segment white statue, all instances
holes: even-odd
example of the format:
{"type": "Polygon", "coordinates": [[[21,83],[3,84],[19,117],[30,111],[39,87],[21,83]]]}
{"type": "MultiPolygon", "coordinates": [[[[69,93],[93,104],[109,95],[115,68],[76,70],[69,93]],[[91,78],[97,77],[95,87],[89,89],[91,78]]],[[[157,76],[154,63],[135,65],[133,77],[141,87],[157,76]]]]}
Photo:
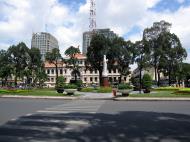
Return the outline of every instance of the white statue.
{"type": "Polygon", "coordinates": [[[106,55],[104,55],[103,64],[103,74],[102,72],[103,77],[107,77],[108,75],[107,65],[108,59],[106,59],[106,55]]]}

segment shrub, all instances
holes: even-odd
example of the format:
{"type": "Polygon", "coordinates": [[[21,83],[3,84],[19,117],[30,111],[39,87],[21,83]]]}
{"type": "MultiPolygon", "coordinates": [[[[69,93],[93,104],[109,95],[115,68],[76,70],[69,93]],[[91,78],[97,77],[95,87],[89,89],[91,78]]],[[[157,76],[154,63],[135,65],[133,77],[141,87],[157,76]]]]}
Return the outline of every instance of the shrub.
{"type": "Polygon", "coordinates": [[[119,84],[118,87],[119,90],[130,89],[132,89],[132,86],[128,85],[130,84],[124,83],[126,84],[122,83],[124,84],[119,84]]]}
{"type": "Polygon", "coordinates": [[[150,75],[148,74],[144,74],[143,79],[142,77],[142,82],[143,88],[148,89],[150,89],[152,85],[152,79],[150,75]]]}
{"type": "Polygon", "coordinates": [[[68,84],[64,86],[64,89],[77,89],[77,85],[73,84],[68,84]]]}
{"type": "Polygon", "coordinates": [[[162,91],[176,91],[180,89],[181,88],[171,87],[158,87],[160,88],[155,88],[155,90],[162,91]]]}
{"type": "Polygon", "coordinates": [[[81,87],[83,83],[82,80],[77,80],[75,84],[79,87],[81,87]]]}
{"type": "Polygon", "coordinates": [[[83,88],[79,91],[84,92],[93,92],[95,90],[92,88],[83,88]]]}
{"type": "Polygon", "coordinates": [[[65,78],[63,76],[59,76],[56,81],[56,89],[62,89],[64,87],[65,83],[63,82],[65,82],[65,78]]]}
{"type": "Polygon", "coordinates": [[[190,95],[190,88],[180,88],[182,89],[178,89],[175,93],[176,94],[189,95],[190,95]]]}
{"type": "Polygon", "coordinates": [[[110,87],[101,87],[97,89],[97,93],[108,93],[112,92],[112,88],[110,87]]]}

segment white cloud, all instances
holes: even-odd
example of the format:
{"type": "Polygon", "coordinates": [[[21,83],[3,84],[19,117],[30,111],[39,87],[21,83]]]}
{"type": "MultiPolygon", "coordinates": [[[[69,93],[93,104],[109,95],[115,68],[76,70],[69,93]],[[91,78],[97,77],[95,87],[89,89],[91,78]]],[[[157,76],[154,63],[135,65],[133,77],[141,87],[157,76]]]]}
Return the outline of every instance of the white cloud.
{"type": "MultiPolygon", "coordinates": [[[[47,31],[54,35],[58,39],[60,48],[63,54],[65,49],[72,45],[75,46],[82,45],[82,33],[88,30],[89,20],[89,0],[87,0],[87,3],[83,4],[79,7],[77,11],[70,10],[68,6],[62,4],[57,0],[1,0],[0,3],[0,47],[1,49],[7,47],[8,44],[16,44],[21,41],[25,41],[30,48],[32,32],[40,32],[45,30],[45,26],[47,23],[47,31]]],[[[153,22],[163,20],[165,20],[172,23],[172,32],[176,33],[180,38],[184,47],[188,49],[190,44],[189,38],[190,36],[190,26],[187,20],[190,19],[190,7],[181,7],[178,11],[171,13],[163,12],[155,12],[148,10],[157,4],[161,0],[132,0],[105,0],[107,1],[100,0],[96,0],[97,18],[97,28],[109,28],[121,36],[125,35],[128,32],[135,26],[139,26],[141,31],[139,33],[135,33],[129,36],[129,39],[133,41],[140,40],[142,36],[143,29],[151,26],[153,22]]],[[[178,1],[182,2],[181,0],[178,1]]]]}

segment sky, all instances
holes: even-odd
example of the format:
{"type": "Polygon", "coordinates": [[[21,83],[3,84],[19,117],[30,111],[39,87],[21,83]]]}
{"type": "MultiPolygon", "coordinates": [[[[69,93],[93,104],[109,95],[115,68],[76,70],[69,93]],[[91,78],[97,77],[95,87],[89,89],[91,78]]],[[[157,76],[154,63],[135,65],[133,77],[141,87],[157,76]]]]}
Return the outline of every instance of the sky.
{"type": "MultiPolygon", "coordinates": [[[[65,49],[72,45],[76,47],[79,46],[82,50],[82,33],[89,30],[89,9],[90,5],[89,0],[0,0],[0,49],[6,49],[13,44],[17,44],[22,41],[26,43],[28,47],[31,47],[31,43],[32,33],[41,32],[49,32],[58,39],[60,50],[63,56],[65,49]]],[[[172,24],[171,32],[176,34],[180,39],[184,48],[186,48],[188,55],[186,62],[190,62],[190,0],[96,0],[96,10],[97,28],[109,28],[117,34],[125,38],[125,40],[131,40],[134,42],[142,39],[142,34],[144,29],[152,26],[153,22],[164,20],[172,24]]]]}

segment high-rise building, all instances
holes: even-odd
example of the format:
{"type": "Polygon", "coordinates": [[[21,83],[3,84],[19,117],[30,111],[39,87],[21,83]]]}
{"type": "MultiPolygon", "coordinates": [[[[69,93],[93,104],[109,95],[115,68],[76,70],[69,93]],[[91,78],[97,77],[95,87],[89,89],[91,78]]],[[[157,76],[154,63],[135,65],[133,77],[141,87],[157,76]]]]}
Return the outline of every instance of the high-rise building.
{"type": "Polygon", "coordinates": [[[95,29],[94,31],[90,31],[86,32],[83,33],[83,42],[82,53],[85,54],[87,53],[87,49],[90,45],[91,40],[92,36],[92,32],[95,32],[97,34],[101,34],[105,36],[107,38],[112,39],[116,37],[117,36],[114,32],[109,29],[95,29]]]}
{"type": "Polygon", "coordinates": [[[55,48],[59,48],[57,39],[49,33],[43,32],[39,32],[41,33],[35,33],[32,35],[31,48],[35,48],[34,47],[39,49],[42,56],[42,60],[44,61],[45,59],[45,55],[47,52],[51,52],[51,50],[55,48]]]}

